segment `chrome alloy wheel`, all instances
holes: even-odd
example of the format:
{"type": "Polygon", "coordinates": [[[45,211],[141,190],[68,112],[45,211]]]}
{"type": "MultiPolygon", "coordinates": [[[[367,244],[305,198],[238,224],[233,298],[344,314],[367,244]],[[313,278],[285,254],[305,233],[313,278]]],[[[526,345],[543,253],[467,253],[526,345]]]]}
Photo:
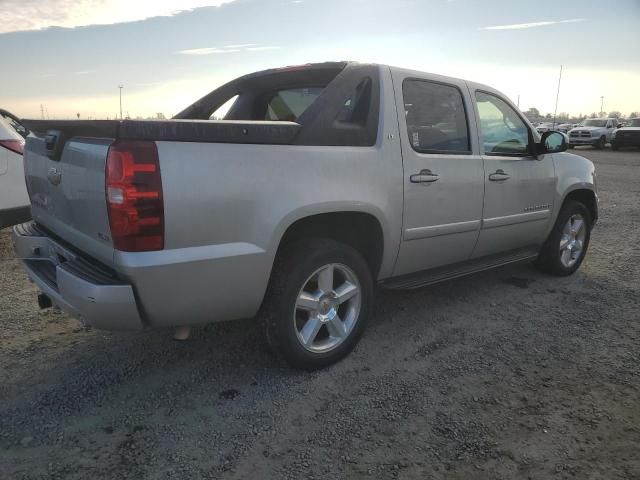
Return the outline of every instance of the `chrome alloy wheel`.
{"type": "Polygon", "coordinates": [[[583,252],[586,235],[585,219],[579,214],[574,214],[568,220],[563,229],[559,245],[560,255],[560,261],[564,267],[569,268],[573,266],[580,258],[583,252]]]}
{"type": "Polygon", "coordinates": [[[350,268],[343,264],[333,263],[321,267],[308,277],[298,294],[294,311],[293,319],[297,337],[301,345],[306,349],[314,353],[326,353],[336,348],[345,341],[353,330],[358,320],[361,308],[361,287],[356,275],[350,268]]]}

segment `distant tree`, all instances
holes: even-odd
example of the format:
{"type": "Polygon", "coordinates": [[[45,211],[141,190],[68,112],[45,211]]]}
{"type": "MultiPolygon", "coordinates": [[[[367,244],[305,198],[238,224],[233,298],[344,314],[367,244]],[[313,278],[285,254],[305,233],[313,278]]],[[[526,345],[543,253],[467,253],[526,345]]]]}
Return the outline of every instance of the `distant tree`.
{"type": "Polygon", "coordinates": [[[525,112],[524,112],[527,117],[530,118],[535,118],[540,117],[540,113],[538,109],[533,107],[531,107],[525,112]]]}
{"type": "Polygon", "coordinates": [[[598,114],[594,112],[592,112],[589,116],[588,118],[597,118],[598,116],[598,114]]]}
{"type": "Polygon", "coordinates": [[[610,111],[608,115],[609,118],[623,118],[623,116],[621,112],[617,111],[610,111]]]}
{"type": "Polygon", "coordinates": [[[157,112],[159,113],[156,113],[156,119],[159,120],[164,120],[166,119],[165,115],[161,112],[157,112]]]}
{"type": "Polygon", "coordinates": [[[552,115],[549,113],[545,115],[545,119],[550,120],[552,119],[552,115]]]}
{"type": "Polygon", "coordinates": [[[635,118],[640,117],[640,112],[632,112],[630,113],[628,118],[635,118]]]}

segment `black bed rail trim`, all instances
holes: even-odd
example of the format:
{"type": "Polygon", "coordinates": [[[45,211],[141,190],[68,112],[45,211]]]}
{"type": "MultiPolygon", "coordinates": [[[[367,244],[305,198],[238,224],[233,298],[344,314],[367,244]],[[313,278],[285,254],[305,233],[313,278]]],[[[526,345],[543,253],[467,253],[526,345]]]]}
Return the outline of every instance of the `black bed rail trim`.
{"type": "Polygon", "coordinates": [[[46,136],[53,133],[62,138],[61,149],[65,142],[74,137],[102,138],[211,143],[274,144],[286,145],[291,144],[301,128],[300,124],[293,122],[189,120],[28,120],[23,120],[24,124],[38,136],[46,136]]]}
{"type": "Polygon", "coordinates": [[[125,121],[121,124],[118,138],[129,139],[208,143],[275,144],[290,144],[302,126],[294,122],[248,121],[214,121],[192,120],[144,121],[125,121]]]}
{"type": "Polygon", "coordinates": [[[117,138],[119,126],[121,122],[117,120],[48,120],[24,119],[20,121],[30,130],[38,136],[42,136],[51,130],[59,130],[64,131],[67,138],[71,138],[75,136],[102,138],[117,138]]]}

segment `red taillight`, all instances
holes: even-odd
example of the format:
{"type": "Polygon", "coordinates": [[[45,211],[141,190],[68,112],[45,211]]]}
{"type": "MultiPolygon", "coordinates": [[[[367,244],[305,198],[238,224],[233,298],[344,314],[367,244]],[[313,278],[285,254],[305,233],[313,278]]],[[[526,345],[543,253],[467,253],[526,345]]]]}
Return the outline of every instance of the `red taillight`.
{"type": "Polygon", "coordinates": [[[13,152],[23,155],[25,142],[24,140],[0,140],[0,146],[4,147],[13,152]]]}
{"type": "Polygon", "coordinates": [[[121,140],[112,144],[109,149],[106,167],[106,194],[112,240],[117,250],[133,252],[160,250],[164,248],[164,215],[162,186],[160,168],[156,143],[147,141],[121,140]]]}

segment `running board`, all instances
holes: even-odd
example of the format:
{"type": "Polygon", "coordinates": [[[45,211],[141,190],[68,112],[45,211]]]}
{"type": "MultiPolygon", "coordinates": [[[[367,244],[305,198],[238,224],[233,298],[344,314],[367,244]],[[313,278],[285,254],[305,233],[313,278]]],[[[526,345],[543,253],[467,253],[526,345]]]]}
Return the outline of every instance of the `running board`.
{"type": "Polygon", "coordinates": [[[394,290],[409,290],[480,272],[510,264],[530,261],[534,259],[539,255],[537,249],[526,249],[513,252],[506,255],[490,256],[466,261],[447,266],[387,279],[380,282],[380,285],[384,288],[394,290]]]}

